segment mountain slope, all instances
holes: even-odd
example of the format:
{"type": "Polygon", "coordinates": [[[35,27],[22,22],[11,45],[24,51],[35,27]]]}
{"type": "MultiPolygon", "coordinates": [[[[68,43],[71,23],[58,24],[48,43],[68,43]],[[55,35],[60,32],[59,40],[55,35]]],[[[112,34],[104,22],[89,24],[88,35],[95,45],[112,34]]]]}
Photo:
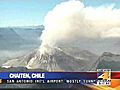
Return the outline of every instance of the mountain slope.
{"type": "Polygon", "coordinates": [[[119,71],[120,69],[120,55],[118,54],[114,54],[109,52],[105,52],[99,57],[98,61],[99,63],[97,67],[98,68],[112,69],[114,71],[119,71]]]}
{"type": "Polygon", "coordinates": [[[68,54],[61,49],[59,48],[54,48],[54,49],[49,47],[45,47],[49,50],[53,50],[52,51],[51,53],[47,52],[46,52],[43,54],[41,54],[39,50],[35,50],[35,51],[29,54],[22,57],[16,58],[18,59],[8,60],[4,65],[3,63],[3,67],[23,67],[23,66],[28,68],[29,69],[38,69],[38,68],[50,71],[89,71],[96,61],[97,60],[92,60],[88,59],[90,60],[86,59],[86,61],[84,57],[84,59],[80,59],[76,58],[71,55],[68,54]]]}

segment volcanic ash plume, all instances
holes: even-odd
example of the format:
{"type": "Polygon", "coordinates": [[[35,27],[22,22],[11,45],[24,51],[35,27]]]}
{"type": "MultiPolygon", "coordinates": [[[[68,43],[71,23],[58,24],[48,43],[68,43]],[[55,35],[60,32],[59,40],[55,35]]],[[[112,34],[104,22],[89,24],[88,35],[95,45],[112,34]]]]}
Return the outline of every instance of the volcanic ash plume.
{"type": "MultiPolygon", "coordinates": [[[[16,59],[10,60],[2,66],[5,67],[16,67],[20,66],[21,67],[25,66],[29,69],[41,69],[49,71],[88,71],[95,70],[101,60],[98,59],[98,55],[94,54],[95,53],[94,49],[96,50],[100,49],[101,50],[103,49],[102,53],[105,51],[108,51],[109,48],[108,48],[111,42],[109,43],[108,39],[112,40],[112,43],[116,37],[120,39],[120,10],[118,9],[114,9],[114,6],[112,5],[108,7],[103,6],[95,8],[91,7],[88,7],[84,6],[84,4],[77,0],[72,1],[64,2],[58,5],[52,10],[47,14],[44,21],[45,29],[43,32],[41,37],[42,43],[39,49],[24,56],[16,59]],[[77,47],[77,43],[78,45],[80,47],[77,47]],[[106,42],[107,40],[107,43],[103,43],[106,42]]],[[[114,47],[113,46],[111,44],[110,48],[114,47]]],[[[116,50],[113,48],[114,52],[116,50]]]]}
{"type": "Polygon", "coordinates": [[[73,1],[63,2],[55,6],[56,7],[47,14],[44,21],[45,29],[43,32],[41,37],[42,43],[40,47],[40,50],[43,54],[45,51],[49,51],[44,47],[48,46],[53,47],[59,47],[61,43],[64,43],[64,45],[70,44],[73,45],[80,41],[81,39],[82,38],[97,39],[97,40],[105,38],[114,37],[120,37],[120,10],[118,9],[114,9],[114,5],[108,6],[110,7],[105,6],[101,6],[96,8],[91,7],[87,7],[81,2],[77,0],[76,1],[71,0],[73,1]]]}

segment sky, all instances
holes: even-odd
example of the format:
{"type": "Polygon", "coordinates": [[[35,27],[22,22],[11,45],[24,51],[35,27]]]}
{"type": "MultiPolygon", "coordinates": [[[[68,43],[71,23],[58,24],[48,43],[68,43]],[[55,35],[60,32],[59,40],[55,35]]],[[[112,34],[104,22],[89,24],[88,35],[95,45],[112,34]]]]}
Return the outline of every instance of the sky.
{"type": "MultiPolygon", "coordinates": [[[[44,18],[47,13],[51,10],[58,4],[65,1],[69,1],[67,0],[0,0],[0,27],[15,26],[29,26],[33,25],[35,26],[43,24],[44,18]]],[[[105,5],[109,5],[114,3],[116,8],[120,8],[120,0],[81,0],[85,5],[86,6],[91,6],[95,7],[100,6],[104,4],[105,5]]]]}

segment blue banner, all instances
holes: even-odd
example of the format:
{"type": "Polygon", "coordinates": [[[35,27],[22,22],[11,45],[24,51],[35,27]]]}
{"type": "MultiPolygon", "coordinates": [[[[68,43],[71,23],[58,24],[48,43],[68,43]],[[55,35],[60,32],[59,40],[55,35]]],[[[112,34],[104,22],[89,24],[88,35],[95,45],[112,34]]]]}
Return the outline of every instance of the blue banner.
{"type": "Polygon", "coordinates": [[[28,79],[33,79],[31,80],[41,79],[78,79],[83,80],[81,79],[88,80],[93,80],[97,79],[97,73],[95,72],[0,72],[0,79],[25,79],[23,80],[28,79]]]}

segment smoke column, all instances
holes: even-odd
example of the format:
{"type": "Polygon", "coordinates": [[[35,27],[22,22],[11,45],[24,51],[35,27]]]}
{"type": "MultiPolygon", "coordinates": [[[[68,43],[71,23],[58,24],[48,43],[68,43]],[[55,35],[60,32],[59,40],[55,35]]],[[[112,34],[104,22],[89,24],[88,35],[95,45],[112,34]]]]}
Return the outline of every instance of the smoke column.
{"type": "Polygon", "coordinates": [[[61,41],[64,42],[69,42],[72,44],[74,43],[75,45],[76,40],[78,43],[81,38],[98,39],[102,39],[112,37],[120,37],[120,9],[116,9],[115,10],[114,5],[106,6],[92,7],[87,7],[81,2],[77,0],[72,0],[65,2],[63,2],[55,6],[45,17],[44,21],[45,29],[42,34],[41,37],[42,43],[40,47],[40,50],[43,54],[45,51],[45,46],[56,47],[57,47],[60,45],[61,41]]]}

